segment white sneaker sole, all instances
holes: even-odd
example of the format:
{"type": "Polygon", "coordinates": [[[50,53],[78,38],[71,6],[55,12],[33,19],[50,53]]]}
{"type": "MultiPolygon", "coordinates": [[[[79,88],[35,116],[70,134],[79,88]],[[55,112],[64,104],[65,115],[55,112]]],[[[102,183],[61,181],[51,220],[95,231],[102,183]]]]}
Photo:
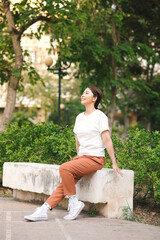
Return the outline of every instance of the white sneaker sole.
{"type": "Polygon", "coordinates": [[[81,206],[78,210],[74,216],[72,216],[68,214],[68,215],[63,218],[66,220],[75,220],[78,216],[85,206],[85,205],[82,201],[82,205],[81,206]]]}
{"type": "Polygon", "coordinates": [[[25,220],[34,222],[41,221],[46,221],[49,219],[46,217],[40,217],[42,218],[38,217],[24,216],[24,218],[25,220]]]}

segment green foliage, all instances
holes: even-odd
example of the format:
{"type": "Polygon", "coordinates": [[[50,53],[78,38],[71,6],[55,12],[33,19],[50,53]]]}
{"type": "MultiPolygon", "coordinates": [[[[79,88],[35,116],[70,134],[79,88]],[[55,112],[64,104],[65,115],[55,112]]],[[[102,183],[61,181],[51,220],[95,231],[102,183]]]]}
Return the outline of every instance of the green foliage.
{"type": "MultiPolygon", "coordinates": [[[[76,4],[70,1],[62,0],[57,0],[53,1],[49,0],[43,1],[38,1],[25,0],[15,3],[12,1],[8,1],[15,26],[15,30],[12,34],[9,30],[8,23],[3,7],[3,3],[0,3],[0,19],[1,17],[0,26],[0,80],[0,84],[4,84],[4,82],[8,82],[10,77],[13,76],[16,78],[20,78],[20,85],[17,90],[24,90],[23,85],[23,79],[21,76],[21,72],[15,66],[15,47],[13,50],[12,37],[13,33],[15,34],[20,44],[21,38],[25,31],[32,25],[37,22],[39,22],[39,26],[36,32],[33,32],[26,34],[32,38],[34,35],[39,41],[44,32],[50,34],[51,27],[54,27],[56,33],[57,28],[63,35],[63,31],[67,31],[66,25],[72,25],[75,17],[78,17],[78,12],[76,4]]],[[[27,72],[31,84],[35,84],[40,80],[44,83],[33,66],[31,62],[26,62],[23,57],[23,70],[27,72]]],[[[22,56],[30,56],[25,49],[22,56]]]]}
{"type": "Polygon", "coordinates": [[[151,124],[151,130],[160,130],[160,105],[158,104],[160,101],[160,74],[157,74],[157,76],[154,76],[152,80],[152,81],[145,83],[146,87],[144,87],[142,91],[141,87],[140,89],[135,89],[135,94],[136,92],[134,99],[134,103],[132,102],[130,103],[130,107],[131,111],[135,111],[138,113],[139,119],[138,119],[141,124],[143,123],[143,126],[147,125],[148,122],[152,123],[151,124]],[[142,92],[143,90],[143,94],[142,92]]]}
{"type": "MultiPolygon", "coordinates": [[[[33,124],[29,122],[25,122],[19,127],[17,122],[9,125],[4,133],[0,133],[0,167],[1,171],[4,162],[33,162],[53,164],[61,164],[72,159],[76,154],[75,140],[73,132],[73,127],[67,128],[61,127],[50,122],[48,123],[33,124]]],[[[131,129],[128,134],[127,139],[124,143],[118,136],[113,135],[112,139],[115,151],[118,166],[123,169],[132,169],[135,173],[135,198],[141,194],[142,198],[154,198],[158,204],[160,201],[160,138],[160,132],[158,131],[150,132],[143,129],[131,129]]],[[[106,156],[106,167],[112,168],[112,164],[107,155],[106,156]]]]}
{"type": "MultiPolygon", "coordinates": [[[[158,107],[159,97],[154,94],[155,90],[159,91],[158,86],[159,82],[152,83],[156,74],[155,66],[160,63],[160,13],[159,15],[160,3],[152,1],[146,0],[144,5],[142,1],[120,0],[114,2],[116,9],[112,8],[113,0],[101,1],[57,0],[53,1],[49,0],[43,1],[38,1],[25,0],[15,3],[11,1],[11,11],[15,24],[15,33],[20,41],[24,32],[34,23],[39,22],[39,26],[36,32],[31,32],[30,37],[34,36],[39,40],[44,32],[51,35],[51,41],[50,53],[56,50],[53,43],[55,40],[59,45],[55,47],[60,50],[62,59],[66,62],[69,57],[76,66],[75,76],[82,81],[82,89],[89,85],[96,85],[102,89],[104,98],[102,100],[102,104],[105,112],[109,112],[109,108],[112,103],[112,88],[117,87],[116,105],[125,113],[125,107],[128,106],[128,110],[132,109],[140,114],[141,122],[151,123],[153,130],[159,130],[159,126],[160,112],[158,107]],[[148,109],[153,109],[152,114],[148,118],[148,109]],[[132,97],[129,93],[130,89],[134,92],[132,97]],[[115,62],[115,66],[113,69],[113,62],[115,62]],[[115,78],[114,70],[117,76],[115,78]],[[137,96],[141,96],[140,100],[137,96]],[[136,99],[133,103],[133,98],[136,99]],[[150,92],[152,96],[149,97],[150,92]]],[[[0,15],[1,19],[0,24],[0,84],[7,82],[11,76],[20,77],[19,72],[15,66],[15,53],[12,45],[11,36],[5,14],[1,2],[0,7],[0,15]]],[[[44,85],[42,80],[30,63],[23,61],[23,71],[27,72],[31,84],[37,84],[40,79],[44,85]]],[[[24,91],[24,80],[21,76],[19,83],[18,90],[24,91]]],[[[24,51],[22,56],[28,56],[28,52],[24,51]]]]}
{"type": "MultiPolygon", "coordinates": [[[[159,99],[154,96],[153,88],[152,84],[153,76],[157,75],[155,65],[160,63],[160,24],[159,26],[160,17],[159,13],[160,9],[160,3],[152,1],[146,0],[144,5],[142,1],[120,0],[114,2],[116,9],[111,8],[113,1],[101,1],[97,0],[93,1],[82,0],[84,1],[72,0],[79,5],[79,13],[81,17],[75,20],[73,25],[64,25],[69,29],[60,31],[59,26],[53,33],[53,41],[60,37],[61,41],[59,45],[60,51],[69,55],[70,52],[72,60],[77,66],[75,76],[82,81],[81,89],[89,85],[96,85],[102,90],[103,94],[102,104],[106,113],[110,111],[110,107],[113,101],[111,88],[116,87],[117,92],[116,99],[116,105],[121,109],[124,114],[128,111],[132,110],[137,112],[141,118],[141,124],[145,120],[143,127],[149,122],[152,126],[152,130],[159,130],[160,115],[159,114],[159,99]],[[148,117],[148,109],[152,109],[152,105],[155,105],[153,112],[154,116],[148,117]],[[113,59],[116,67],[113,70],[113,59]],[[152,104],[152,98],[154,98],[154,104],[152,104]],[[152,96],[148,98],[149,92],[152,96]],[[137,102],[132,100],[137,98],[137,102]],[[114,70],[117,76],[115,78],[114,70]]],[[[155,85],[158,93],[158,80],[155,85]]]]}
{"type": "MultiPolygon", "coordinates": [[[[120,5],[127,1],[122,0],[117,2],[117,7],[115,11],[111,10],[112,1],[93,1],[81,1],[81,2],[74,0],[79,6],[79,10],[83,12],[83,18],[77,19],[75,22],[75,26],[68,26],[68,36],[64,33],[62,37],[62,42],[60,46],[59,45],[61,52],[64,52],[66,48],[72,52],[72,61],[76,64],[78,61],[76,76],[82,80],[82,89],[89,85],[95,85],[101,88],[104,93],[105,98],[103,103],[108,111],[108,107],[111,103],[111,89],[114,85],[120,91],[124,93],[126,89],[123,87],[130,88],[134,83],[131,72],[129,70],[128,65],[132,65],[133,63],[138,61],[134,49],[134,44],[129,39],[128,34],[128,30],[125,25],[126,16],[128,12],[127,9],[122,9],[120,5]],[[113,24],[116,24],[116,31],[118,42],[118,44],[115,44],[113,38],[113,24]],[[112,60],[115,60],[117,68],[117,72],[118,79],[115,79],[113,71],[112,60]]],[[[57,36],[54,30],[53,35],[56,39],[57,36]]]]}
{"type": "Polygon", "coordinates": [[[44,163],[57,164],[61,164],[72,159],[76,154],[75,142],[74,135],[71,128],[63,128],[59,126],[52,123],[43,123],[35,125],[29,122],[25,122],[19,128],[18,123],[13,123],[9,125],[4,133],[0,133],[0,169],[5,161],[12,162],[33,162],[44,163]]]}
{"type": "Polygon", "coordinates": [[[128,203],[127,201],[127,205],[129,206],[123,207],[122,212],[123,210],[123,213],[121,217],[122,219],[132,221],[138,222],[138,221],[135,216],[128,203]]]}
{"type": "Polygon", "coordinates": [[[94,216],[98,215],[98,213],[94,204],[89,204],[89,208],[87,214],[89,217],[96,217],[94,216]]]}
{"type": "MultiPolygon", "coordinates": [[[[127,140],[124,142],[118,137],[115,135],[113,135],[112,139],[115,151],[117,161],[120,168],[125,169],[132,169],[135,173],[134,184],[135,182],[135,192],[134,197],[143,198],[141,199],[150,198],[154,198],[157,203],[160,202],[160,131],[155,131],[151,133],[143,129],[139,130],[138,128],[135,130],[130,130],[128,133],[127,140]]],[[[111,163],[108,158],[107,167],[111,167],[111,163]]]]}
{"type": "MultiPolygon", "coordinates": [[[[70,102],[63,102],[65,106],[66,107],[62,110],[61,111],[61,125],[64,126],[70,126],[74,124],[75,123],[75,119],[76,117],[79,113],[84,111],[84,106],[81,104],[79,99],[70,99],[70,102]]],[[[56,124],[58,120],[57,103],[57,97],[52,104],[50,110],[51,112],[49,116],[48,117],[47,121],[51,121],[56,124]],[[56,106],[55,104],[56,102],[56,106]]]]}

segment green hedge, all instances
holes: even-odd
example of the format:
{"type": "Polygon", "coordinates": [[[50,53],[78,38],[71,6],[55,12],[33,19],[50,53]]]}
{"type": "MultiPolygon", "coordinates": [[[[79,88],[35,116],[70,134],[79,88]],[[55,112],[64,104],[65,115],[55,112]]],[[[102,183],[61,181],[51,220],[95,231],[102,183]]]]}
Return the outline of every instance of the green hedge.
{"type": "Polygon", "coordinates": [[[0,166],[2,170],[2,164],[6,161],[13,162],[33,162],[55,164],[60,164],[64,162],[68,161],[72,159],[72,157],[76,155],[75,142],[73,132],[71,128],[63,128],[59,126],[52,123],[43,123],[34,125],[27,122],[25,122],[20,128],[17,123],[10,124],[4,133],[0,133],[0,166]]]}
{"type": "MultiPolygon", "coordinates": [[[[63,128],[52,123],[30,124],[32,123],[25,122],[20,128],[17,123],[10,124],[4,133],[0,133],[0,170],[2,171],[3,164],[5,161],[18,162],[33,162],[55,164],[61,164],[72,159],[76,154],[75,140],[73,132],[73,127],[67,128],[63,128]]],[[[136,129],[128,132],[128,136],[125,142],[115,135],[112,136],[112,139],[116,155],[118,166],[124,169],[130,169],[135,171],[135,197],[141,193],[143,193],[143,198],[154,198],[157,203],[160,203],[160,132],[156,131],[152,133],[143,129],[136,129]]],[[[107,154],[106,155],[106,163],[105,167],[112,167],[111,163],[107,154]]]]}
{"type": "Polygon", "coordinates": [[[157,203],[160,203],[160,132],[156,131],[151,133],[143,129],[137,129],[135,130],[131,130],[128,132],[127,141],[123,142],[116,136],[114,134],[112,138],[116,155],[116,159],[118,160],[118,167],[125,169],[130,169],[135,171],[135,176],[134,180],[135,184],[135,189],[134,198],[146,199],[149,198],[154,198],[157,203]]]}

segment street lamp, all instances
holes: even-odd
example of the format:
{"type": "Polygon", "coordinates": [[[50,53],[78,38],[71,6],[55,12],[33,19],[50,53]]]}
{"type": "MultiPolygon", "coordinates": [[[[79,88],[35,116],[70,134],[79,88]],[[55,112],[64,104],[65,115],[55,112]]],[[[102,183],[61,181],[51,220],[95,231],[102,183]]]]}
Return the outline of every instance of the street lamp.
{"type": "Polygon", "coordinates": [[[68,65],[68,66],[62,68],[61,61],[62,60],[58,60],[58,68],[54,68],[54,65],[52,68],[51,66],[53,63],[53,59],[51,57],[47,57],[47,60],[46,58],[45,63],[48,68],[47,70],[52,71],[54,71],[52,72],[59,75],[59,89],[58,94],[59,92],[58,97],[58,125],[60,125],[61,109],[60,111],[61,97],[61,75],[65,75],[65,74],[64,70],[65,72],[71,65],[71,60],[68,65]]]}

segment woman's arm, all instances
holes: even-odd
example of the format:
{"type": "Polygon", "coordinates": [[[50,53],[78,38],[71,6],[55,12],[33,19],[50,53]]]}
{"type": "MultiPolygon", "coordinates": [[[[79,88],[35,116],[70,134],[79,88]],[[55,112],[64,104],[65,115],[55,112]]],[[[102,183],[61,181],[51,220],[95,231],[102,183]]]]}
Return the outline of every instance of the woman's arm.
{"type": "Polygon", "coordinates": [[[79,149],[79,143],[77,135],[75,134],[76,145],[77,153],[78,155],[79,149]]]}
{"type": "Polygon", "coordinates": [[[108,130],[107,130],[105,131],[104,131],[101,133],[102,139],[106,147],[108,153],[112,162],[112,165],[114,170],[117,174],[119,173],[122,177],[123,175],[121,171],[118,167],[116,161],[115,155],[114,153],[113,144],[111,139],[110,134],[108,130]]]}

